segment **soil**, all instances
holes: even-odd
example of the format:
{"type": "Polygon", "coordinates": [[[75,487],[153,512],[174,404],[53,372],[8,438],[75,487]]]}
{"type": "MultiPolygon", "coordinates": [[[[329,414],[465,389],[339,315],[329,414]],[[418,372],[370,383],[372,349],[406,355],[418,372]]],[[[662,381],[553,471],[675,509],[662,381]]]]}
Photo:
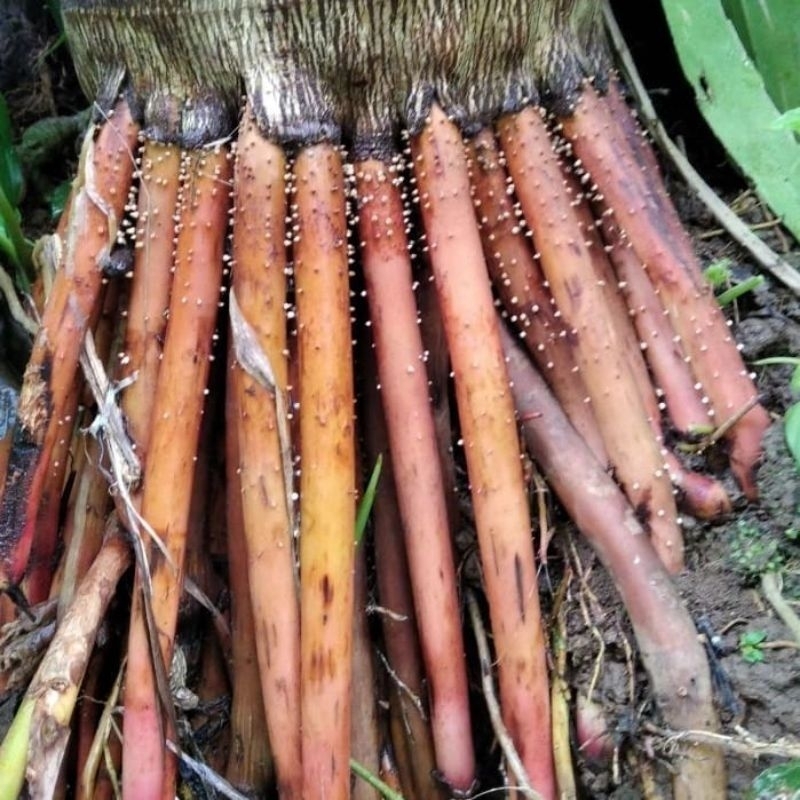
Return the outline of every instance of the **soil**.
{"type": "MultiPolygon", "coordinates": [[[[741,739],[743,729],[755,739],[774,743],[796,736],[800,728],[800,653],[789,632],[759,590],[759,575],[768,568],[782,571],[784,595],[800,607],[800,472],[786,448],[781,417],[793,400],[789,388],[791,366],[756,367],[759,391],[776,421],[767,438],[764,463],[759,474],[760,504],[747,506],[733,483],[727,480],[736,508],[729,518],[708,525],[686,517],[687,568],[677,581],[700,634],[707,640],[718,683],[717,698],[726,734],[741,739]],[[746,632],[765,632],[758,663],[745,661],[739,638],[746,632]]],[[[548,564],[542,575],[543,596],[553,595],[569,560],[575,573],[567,599],[568,679],[574,695],[589,693],[603,707],[612,735],[613,751],[605,761],[576,756],[584,798],[642,798],[642,776],[652,776],[656,785],[668,785],[669,747],[657,731],[661,724],[649,695],[647,678],[635,656],[635,641],[615,589],[590,550],[567,524],[562,524],[550,546],[548,564]]],[[[672,57],[665,25],[636,26],[636,14],[619,1],[615,5],[635,56],[669,131],[683,140],[692,160],[726,199],[744,209],[743,218],[761,224],[768,215],[730,165],[697,113],[672,57]]],[[[748,363],[770,356],[800,356],[800,299],[767,277],[760,287],[739,300],[732,312],[736,336],[748,363]]],[[[729,258],[734,282],[759,272],[749,255],[720,233],[704,208],[664,163],[666,180],[705,265],[729,258]]],[[[728,761],[731,798],[744,797],[753,776],[777,759],[733,756],[728,761]]],[[[800,265],[800,248],[776,227],[760,234],[793,264],[800,265]]],[[[59,113],[72,114],[79,107],[74,79],[59,79],[58,85],[69,85],[71,92],[53,99],[59,113]]],[[[18,113],[21,127],[29,122],[26,109],[18,113]]],[[[490,729],[484,735],[489,748],[490,729]]]]}

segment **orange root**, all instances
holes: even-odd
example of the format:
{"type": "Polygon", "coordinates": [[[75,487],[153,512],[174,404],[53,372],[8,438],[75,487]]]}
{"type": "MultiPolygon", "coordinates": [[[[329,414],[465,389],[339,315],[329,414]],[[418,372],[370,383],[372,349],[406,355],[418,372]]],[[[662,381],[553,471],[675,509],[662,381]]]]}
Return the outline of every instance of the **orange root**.
{"type": "Polygon", "coordinates": [[[610,287],[594,261],[605,257],[585,225],[587,211],[579,206],[580,194],[557,157],[539,110],[531,108],[501,119],[498,127],[512,178],[528,224],[534,230],[541,263],[556,302],[576,341],[575,352],[615,473],[645,527],[649,529],[662,557],[673,572],[682,567],[682,538],[677,523],[677,513],[669,479],[656,439],[650,428],[648,412],[640,392],[626,345],[627,314],[617,310],[616,287],[610,287]]]}
{"type": "Polygon", "coordinates": [[[84,335],[99,309],[103,278],[101,261],[111,250],[131,185],[138,130],[125,103],[121,102],[93,141],[87,134],[84,157],[92,163],[82,176],[84,183],[74,193],[70,204],[63,261],[60,265],[26,371],[20,398],[15,441],[10,458],[0,515],[0,590],[17,585],[25,573],[41,506],[53,509],[58,500],[46,499],[55,492],[60,497],[66,453],[71,436],[77,399],[76,372],[84,335]]]}
{"type": "Polygon", "coordinates": [[[487,271],[471,199],[467,159],[460,132],[435,105],[425,127],[412,143],[420,206],[455,377],[457,402],[468,469],[498,665],[501,704],[504,721],[535,788],[547,799],[556,796],[550,739],[549,690],[531,537],[531,524],[522,475],[519,443],[487,271]]]}
{"type": "Polygon", "coordinates": [[[302,797],[300,670],[300,611],[294,562],[291,452],[288,448],[286,336],[286,255],[285,242],[286,197],[285,193],[286,159],[280,148],[264,140],[249,115],[243,120],[237,151],[233,249],[233,290],[236,310],[231,316],[231,337],[236,358],[228,377],[235,415],[228,435],[237,438],[238,462],[230,466],[238,472],[248,570],[264,706],[276,770],[279,793],[283,800],[302,797]]]}
{"type": "MultiPolygon", "coordinates": [[[[195,152],[185,158],[187,171],[180,201],[180,226],[175,257],[175,272],[168,326],[156,391],[142,493],[142,516],[163,541],[167,556],[149,543],[152,591],[152,615],[159,634],[160,655],[167,670],[171,663],[178,605],[183,583],[183,564],[188,530],[194,472],[222,274],[222,259],[229,199],[230,169],[228,153],[221,149],[195,152]]],[[[173,797],[174,766],[164,747],[164,732],[143,616],[134,616],[131,623],[125,696],[123,767],[123,794],[128,797],[173,797]]]]}
{"type": "Polygon", "coordinates": [[[366,281],[378,371],[411,576],[424,660],[430,685],[432,727],[439,771],[453,788],[466,792],[474,782],[475,772],[464,651],[446,500],[433,415],[428,396],[428,382],[414,296],[403,205],[393,169],[377,160],[360,162],[356,168],[362,260],[366,281]]]}
{"type": "Polygon", "coordinates": [[[298,234],[294,242],[299,373],[301,482],[300,486],[301,640],[301,697],[303,784],[303,796],[339,800],[349,797],[350,710],[355,512],[355,478],[354,403],[344,174],[340,155],[335,146],[320,144],[301,150],[294,167],[298,234]]]}
{"type": "Polygon", "coordinates": [[[756,403],[757,393],[745,367],[723,315],[708,285],[703,282],[690,242],[667,198],[654,190],[655,182],[647,179],[638,164],[642,158],[630,144],[622,124],[614,114],[612,106],[587,85],[572,116],[562,121],[564,133],[572,143],[576,155],[597,185],[648,273],[693,371],[710,401],[717,425],[722,425],[740,413],[745,412],[727,434],[732,468],[748,499],[758,497],[753,475],[761,457],[761,442],[770,419],[764,408],[756,403]]]}

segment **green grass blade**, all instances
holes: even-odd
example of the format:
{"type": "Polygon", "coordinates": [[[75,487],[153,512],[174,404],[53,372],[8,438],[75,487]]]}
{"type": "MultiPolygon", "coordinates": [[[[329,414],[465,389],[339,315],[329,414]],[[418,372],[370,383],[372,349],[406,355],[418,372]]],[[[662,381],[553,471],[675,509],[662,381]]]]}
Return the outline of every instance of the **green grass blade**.
{"type": "Polygon", "coordinates": [[[745,280],[732,286],[726,290],[717,295],[717,300],[720,306],[724,307],[748,292],[752,291],[764,282],[763,276],[753,276],[745,280]]]}
{"type": "Polygon", "coordinates": [[[377,459],[366,488],[362,499],[357,510],[355,534],[355,543],[357,547],[362,540],[366,527],[375,499],[377,487],[382,468],[383,458],[382,453],[377,459]]]}
{"type": "Polygon", "coordinates": [[[351,759],[350,764],[351,771],[375,789],[380,795],[388,800],[404,800],[404,796],[394,790],[357,761],[351,759]]]}
{"type": "Polygon", "coordinates": [[[781,115],[767,92],[762,79],[741,42],[733,24],[725,14],[720,0],[661,0],[684,73],[695,90],[698,107],[734,161],[753,182],[759,193],[796,237],[800,239],[800,144],[790,131],[773,129],[772,124],[781,115]]]}

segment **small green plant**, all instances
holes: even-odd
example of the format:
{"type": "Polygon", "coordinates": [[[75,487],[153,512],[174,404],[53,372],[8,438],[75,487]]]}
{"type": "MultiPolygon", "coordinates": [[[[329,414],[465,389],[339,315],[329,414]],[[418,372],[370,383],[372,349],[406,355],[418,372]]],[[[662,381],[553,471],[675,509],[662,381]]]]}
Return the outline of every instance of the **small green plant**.
{"type": "Polygon", "coordinates": [[[762,359],[753,363],[759,366],[782,365],[790,365],[795,367],[789,383],[789,387],[792,394],[797,400],[787,410],[784,416],[784,429],[786,441],[789,449],[799,470],[800,470],[800,357],[781,356],[762,359]]]}
{"type": "Polygon", "coordinates": [[[740,520],[729,543],[730,560],[734,569],[745,577],[747,581],[755,583],[764,572],[777,572],[783,567],[785,560],[780,541],[777,537],[765,535],[761,529],[743,520],[740,520]]]}
{"type": "Polygon", "coordinates": [[[729,259],[723,258],[709,265],[704,271],[705,277],[715,290],[718,303],[723,307],[730,304],[743,295],[753,290],[762,284],[764,280],[763,276],[752,276],[742,281],[734,282],[729,259]]]}
{"type": "Polygon", "coordinates": [[[772,766],[761,772],[754,780],[746,796],[747,800],[798,800],[800,796],[800,760],[795,760],[772,766]]]}
{"type": "Polygon", "coordinates": [[[739,649],[741,656],[747,663],[754,664],[763,662],[765,657],[763,646],[767,636],[766,632],[761,630],[756,630],[746,632],[741,635],[739,641],[739,649]]]}

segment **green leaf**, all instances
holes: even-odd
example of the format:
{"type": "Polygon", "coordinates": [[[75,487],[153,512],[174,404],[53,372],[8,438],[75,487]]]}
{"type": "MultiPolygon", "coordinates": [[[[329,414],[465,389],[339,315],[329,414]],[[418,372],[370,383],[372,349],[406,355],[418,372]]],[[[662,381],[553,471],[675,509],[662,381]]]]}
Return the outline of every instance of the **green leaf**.
{"type": "Polygon", "coordinates": [[[85,130],[91,119],[90,109],[86,109],[73,115],[47,117],[32,124],[24,131],[18,149],[19,159],[28,174],[45,166],[47,162],[62,153],[65,145],[76,140],[85,130]]]}
{"type": "Polygon", "coordinates": [[[728,289],[717,296],[717,300],[720,306],[725,306],[731,303],[743,295],[753,290],[764,282],[763,276],[753,276],[732,286],[728,289]]]}
{"type": "Polygon", "coordinates": [[[792,132],[771,130],[771,124],[780,114],[765,88],[764,82],[748,55],[730,19],[726,16],[719,0],[661,0],[684,73],[694,89],[699,108],[733,160],[754,183],[757,190],[795,236],[800,239],[800,144],[792,132]]]}
{"type": "Polygon", "coordinates": [[[765,659],[763,651],[758,648],[753,648],[747,647],[742,649],[742,657],[745,662],[752,664],[762,663],[765,659]]]}
{"type": "Polygon", "coordinates": [[[355,536],[355,545],[359,545],[363,537],[369,517],[371,513],[375,498],[378,484],[382,468],[383,457],[381,453],[377,459],[366,488],[362,499],[357,510],[355,536]]]}
{"type": "Polygon", "coordinates": [[[767,768],[756,777],[747,793],[747,800],[776,800],[776,798],[785,798],[785,800],[798,800],[800,796],[800,761],[794,760],[767,768]]]}
{"type": "Polygon", "coordinates": [[[15,206],[21,201],[24,184],[22,169],[13,144],[13,132],[7,105],[4,97],[0,93],[0,187],[4,192],[10,203],[15,206]]]}
{"type": "Polygon", "coordinates": [[[792,376],[790,380],[790,390],[795,394],[800,394],[800,362],[793,372],[792,376]]]}
{"type": "Polygon", "coordinates": [[[800,19],[796,0],[723,0],[723,5],[734,24],[749,55],[753,59],[776,106],[782,111],[800,105],[800,19]]]}
{"type": "Polygon", "coordinates": [[[70,180],[66,180],[59,184],[46,194],[46,199],[49,203],[51,218],[56,221],[63,212],[70,194],[72,183],[70,180]]]}
{"type": "Polygon", "coordinates": [[[703,270],[704,276],[714,289],[718,289],[726,285],[730,280],[731,276],[731,272],[730,268],[731,260],[726,257],[712,263],[703,270]]]}
{"type": "Polygon", "coordinates": [[[787,445],[793,457],[798,470],[800,470],[800,403],[794,403],[786,412],[784,418],[784,432],[787,445]]]}
{"type": "Polygon", "coordinates": [[[383,797],[387,800],[404,800],[403,795],[394,790],[360,763],[351,758],[350,763],[350,768],[352,772],[363,780],[383,797]]]}
{"type": "Polygon", "coordinates": [[[740,646],[754,646],[759,645],[766,640],[767,635],[765,631],[748,631],[741,635],[740,640],[740,646]]]}

